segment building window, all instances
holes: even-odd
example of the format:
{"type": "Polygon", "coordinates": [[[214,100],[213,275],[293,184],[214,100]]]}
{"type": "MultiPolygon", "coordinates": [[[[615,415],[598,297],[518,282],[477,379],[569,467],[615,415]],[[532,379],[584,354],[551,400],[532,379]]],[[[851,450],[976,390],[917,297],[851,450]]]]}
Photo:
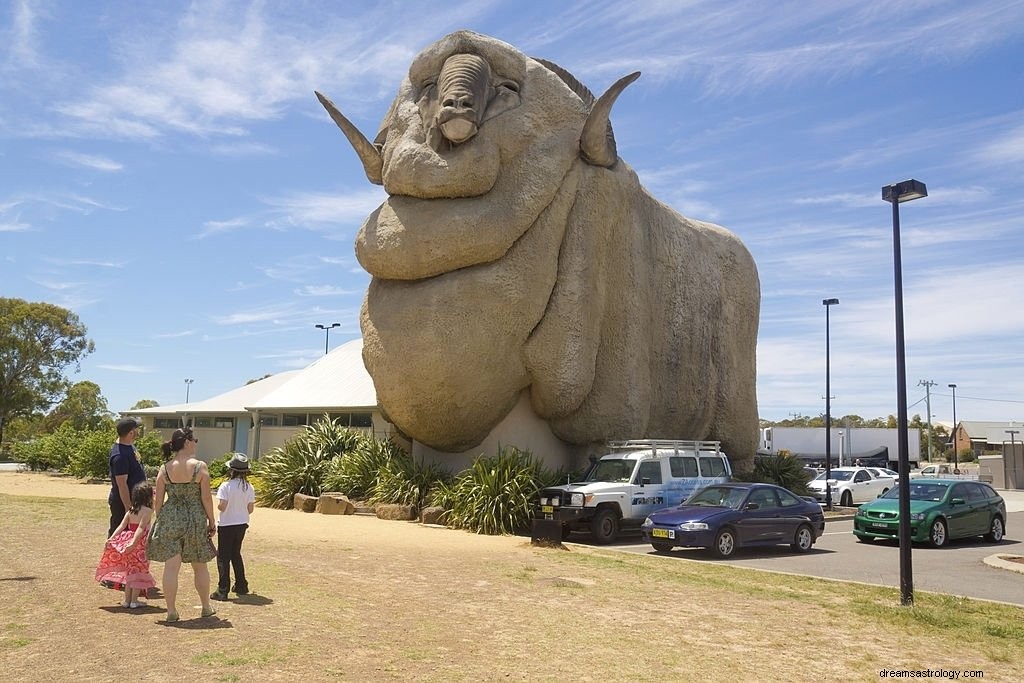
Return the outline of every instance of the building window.
{"type": "Polygon", "coordinates": [[[198,428],[209,428],[213,426],[213,419],[208,416],[203,417],[196,417],[194,422],[194,426],[198,428]]]}
{"type": "Polygon", "coordinates": [[[230,429],[234,427],[234,418],[230,417],[225,417],[219,416],[214,418],[214,427],[219,428],[226,428],[230,429]]]}
{"type": "Polygon", "coordinates": [[[283,414],[282,426],[302,426],[307,424],[307,418],[306,414],[283,414]]]}
{"type": "Polygon", "coordinates": [[[260,418],[260,426],[279,426],[280,423],[279,416],[275,415],[261,415],[260,418]]]}
{"type": "Polygon", "coordinates": [[[180,420],[176,417],[172,418],[162,417],[154,418],[154,428],[159,429],[176,429],[180,424],[180,420]]]}
{"type": "Polygon", "coordinates": [[[332,413],[328,416],[339,423],[339,425],[347,427],[372,428],[372,413],[332,413]]]}

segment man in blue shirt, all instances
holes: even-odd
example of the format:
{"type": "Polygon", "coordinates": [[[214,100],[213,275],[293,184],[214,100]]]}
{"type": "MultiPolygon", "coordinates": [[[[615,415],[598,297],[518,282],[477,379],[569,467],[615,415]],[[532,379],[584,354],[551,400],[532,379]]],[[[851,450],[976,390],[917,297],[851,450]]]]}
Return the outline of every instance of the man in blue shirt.
{"type": "Polygon", "coordinates": [[[136,418],[127,417],[119,420],[116,426],[118,437],[110,451],[109,468],[111,479],[111,490],[108,496],[108,503],[110,510],[110,524],[107,537],[109,538],[120,524],[130,505],[130,494],[132,487],[146,479],[145,471],[137,456],[134,445],[141,424],[136,418]]]}

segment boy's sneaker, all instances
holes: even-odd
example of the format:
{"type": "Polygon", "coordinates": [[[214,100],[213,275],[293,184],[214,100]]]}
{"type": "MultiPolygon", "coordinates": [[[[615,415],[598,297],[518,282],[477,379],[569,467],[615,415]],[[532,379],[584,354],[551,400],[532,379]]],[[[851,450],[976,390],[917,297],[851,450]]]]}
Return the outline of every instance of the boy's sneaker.
{"type": "Polygon", "coordinates": [[[232,588],[232,592],[234,592],[238,595],[248,595],[250,592],[247,586],[242,588],[236,586],[232,588]]]}
{"type": "Polygon", "coordinates": [[[211,599],[221,601],[227,601],[229,598],[227,592],[222,592],[218,590],[218,591],[213,592],[210,596],[211,599]]]}

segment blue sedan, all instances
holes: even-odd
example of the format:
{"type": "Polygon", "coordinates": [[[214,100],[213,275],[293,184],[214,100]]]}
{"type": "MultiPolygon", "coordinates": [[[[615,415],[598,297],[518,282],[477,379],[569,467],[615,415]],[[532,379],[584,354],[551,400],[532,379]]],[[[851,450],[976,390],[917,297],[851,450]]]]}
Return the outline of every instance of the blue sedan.
{"type": "Polygon", "coordinates": [[[820,505],[811,498],[802,498],[784,488],[770,484],[737,482],[709,486],[697,492],[679,506],[654,512],[644,522],[641,528],[645,542],[649,542],[656,551],[668,551],[676,547],[697,547],[710,549],[712,553],[721,558],[731,557],[737,548],[748,546],[789,544],[794,552],[807,552],[824,532],[824,517],[820,505]]]}

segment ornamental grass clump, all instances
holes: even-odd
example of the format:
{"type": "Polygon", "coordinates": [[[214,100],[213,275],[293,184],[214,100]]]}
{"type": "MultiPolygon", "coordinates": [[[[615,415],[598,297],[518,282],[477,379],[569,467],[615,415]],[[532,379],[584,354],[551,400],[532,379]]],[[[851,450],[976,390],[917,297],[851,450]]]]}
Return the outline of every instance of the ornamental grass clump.
{"type": "Polygon", "coordinates": [[[736,474],[734,478],[741,481],[769,483],[783,487],[800,496],[810,495],[807,485],[807,478],[802,461],[791,455],[781,454],[776,456],[765,456],[756,458],[752,471],[736,474]]]}
{"type": "Polygon", "coordinates": [[[372,493],[379,473],[392,459],[404,456],[406,451],[389,439],[380,440],[364,437],[341,457],[330,463],[324,476],[323,490],[343,493],[354,500],[366,500],[372,493]]]}
{"type": "Polygon", "coordinates": [[[369,502],[374,505],[381,504],[397,504],[413,506],[420,511],[426,504],[432,491],[439,485],[451,480],[450,472],[437,463],[424,464],[422,460],[417,461],[404,452],[387,461],[380,469],[369,496],[369,502]]]}
{"type": "Polygon", "coordinates": [[[333,461],[343,458],[348,451],[353,449],[368,439],[365,434],[353,430],[326,416],[312,425],[307,425],[300,433],[280,447],[274,448],[261,458],[259,464],[260,486],[257,490],[257,501],[260,505],[279,508],[291,508],[296,493],[318,497],[322,491],[326,475],[333,461]]]}
{"type": "Polygon", "coordinates": [[[450,485],[443,484],[437,487],[431,497],[431,503],[446,508],[443,521],[450,526],[488,535],[514,534],[527,528],[530,522],[533,503],[544,481],[550,480],[551,476],[529,452],[512,447],[504,447],[494,456],[478,456],[469,469],[458,474],[450,485]]]}

